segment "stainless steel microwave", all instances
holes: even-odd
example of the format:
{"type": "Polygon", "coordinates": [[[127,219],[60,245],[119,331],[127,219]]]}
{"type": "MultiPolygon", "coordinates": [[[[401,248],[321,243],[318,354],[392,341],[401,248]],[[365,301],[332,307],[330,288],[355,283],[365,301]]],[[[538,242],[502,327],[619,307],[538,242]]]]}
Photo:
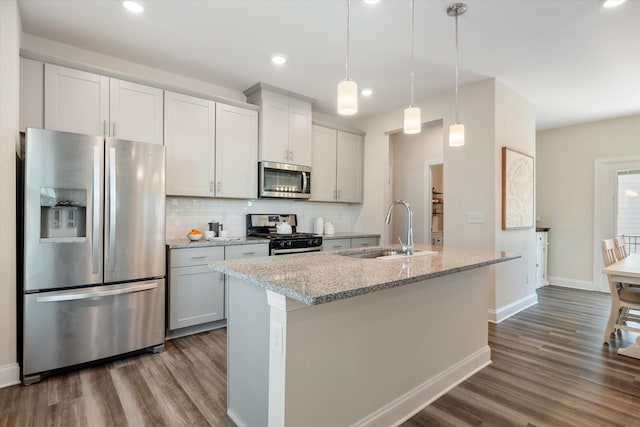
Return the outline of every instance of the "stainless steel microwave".
{"type": "Polygon", "coordinates": [[[297,165],[266,161],[259,162],[259,170],[258,174],[259,178],[259,197],[264,198],[280,198],[307,199],[311,197],[311,168],[306,166],[297,165]]]}

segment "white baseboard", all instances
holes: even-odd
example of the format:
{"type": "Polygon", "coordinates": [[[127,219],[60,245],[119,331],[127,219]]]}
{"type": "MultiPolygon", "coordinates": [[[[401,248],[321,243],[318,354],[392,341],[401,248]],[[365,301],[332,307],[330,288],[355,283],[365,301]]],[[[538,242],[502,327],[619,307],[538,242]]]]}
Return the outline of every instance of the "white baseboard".
{"type": "Polygon", "coordinates": [[[0,388],[11,386],[20,383],[20,369],[18,363],[0,366],[0,388]]]}
{"type": "Polygon", "coordinates": [[[592,291],[594,290],[593,282],[557,277],[549,277],[548,280],[551,285],[576,289],[592,291]]]}
{"type": "Polygon", "coordinates": [[[538,301],[536,292],[508,305],[501,307],[496,310],[488,309],[488,321],[492,323],[499,323],[506,319],[531,306],[535,305],[538,301]]]}
{"type": "Polygon", "coordinates": [[[486,346],[473,354],[405,394],[353,424],[353,426],[365,426],[370,427],[398,425],[405,421],[465,380],[491,363],[490,348],[486,346]]]}

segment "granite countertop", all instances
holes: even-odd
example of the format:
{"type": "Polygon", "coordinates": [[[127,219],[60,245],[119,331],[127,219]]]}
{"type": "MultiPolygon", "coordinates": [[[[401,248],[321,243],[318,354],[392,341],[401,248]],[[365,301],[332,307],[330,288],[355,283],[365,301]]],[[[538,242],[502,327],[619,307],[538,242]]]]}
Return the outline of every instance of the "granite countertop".
{"type": "Polygon", "coordinates": [[[236,245],[259,244],[269,244],[269,239],[251,238],[248,239],[244,237],[240,238],[215,238],[208,242],[204,237],[197,241],[191,241],[187,238],[167,240],[166,245],[171,249],[191,248],[200,247],[206,247],[227,246],[236,245]]]}
{"type": "MultiPolygon", "coordinates": [[[[217,261],[208,263],[210,268],[278,293],[308,305],[315,305],[426,280],[518,258],[521,256],[478,249],[469,249],[424,245],[416,245],[416,249],[436,251],[436,255],[414,257],[410,259],[386,260],[356,258],[340,255],[380,250],[381,247],[348,250],[335,252],[320,252],[242,260],[217,261]]],[[[384,247],[398,248],[398,245],[384,247]]]]}
{"type": "Polygon", "coordinates": [[[346,238],[372,238],[370,237],[379,238],[380,234],[367,233],[349,232],[340,232],[332,235],[327,235],[323,234],[322,236],[323,240],[341,239],[346,238]]]}

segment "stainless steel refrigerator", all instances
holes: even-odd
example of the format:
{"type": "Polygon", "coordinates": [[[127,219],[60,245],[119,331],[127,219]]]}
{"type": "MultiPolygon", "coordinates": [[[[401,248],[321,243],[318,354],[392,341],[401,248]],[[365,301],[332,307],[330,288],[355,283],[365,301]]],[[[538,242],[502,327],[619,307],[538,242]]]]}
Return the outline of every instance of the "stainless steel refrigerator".
{"type": "Polygon", "coordinates": [[[22,333],[22,374],[24,383],[36,382],[46,372],[147,348],[161,350],[164,342],[165,299],[165,154],[163,146],[144,143],[31,128],[26,131],[24,162],[24,227],[22,333]]]}

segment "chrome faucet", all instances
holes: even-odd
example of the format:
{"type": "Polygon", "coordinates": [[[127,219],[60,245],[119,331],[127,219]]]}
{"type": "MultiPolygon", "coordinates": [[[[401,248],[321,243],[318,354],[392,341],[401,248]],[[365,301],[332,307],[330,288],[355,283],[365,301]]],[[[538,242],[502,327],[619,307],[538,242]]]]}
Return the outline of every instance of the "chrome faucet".
{"type": "Polygon", "coordinates": [[[392,215],[393,208],[397,205],[403,205],[407,210],[407,238],[406,247],[402,242],[402,240],[398,237],[402,246],[403,244],[402,250],[408,255],[414,255],[414,249],[412,217],[412,209],[410,205],[406,202],[402,200],[395,200],[391,205],[388,210],[385,221],[386,225],[391,223],[392,215]]]}

